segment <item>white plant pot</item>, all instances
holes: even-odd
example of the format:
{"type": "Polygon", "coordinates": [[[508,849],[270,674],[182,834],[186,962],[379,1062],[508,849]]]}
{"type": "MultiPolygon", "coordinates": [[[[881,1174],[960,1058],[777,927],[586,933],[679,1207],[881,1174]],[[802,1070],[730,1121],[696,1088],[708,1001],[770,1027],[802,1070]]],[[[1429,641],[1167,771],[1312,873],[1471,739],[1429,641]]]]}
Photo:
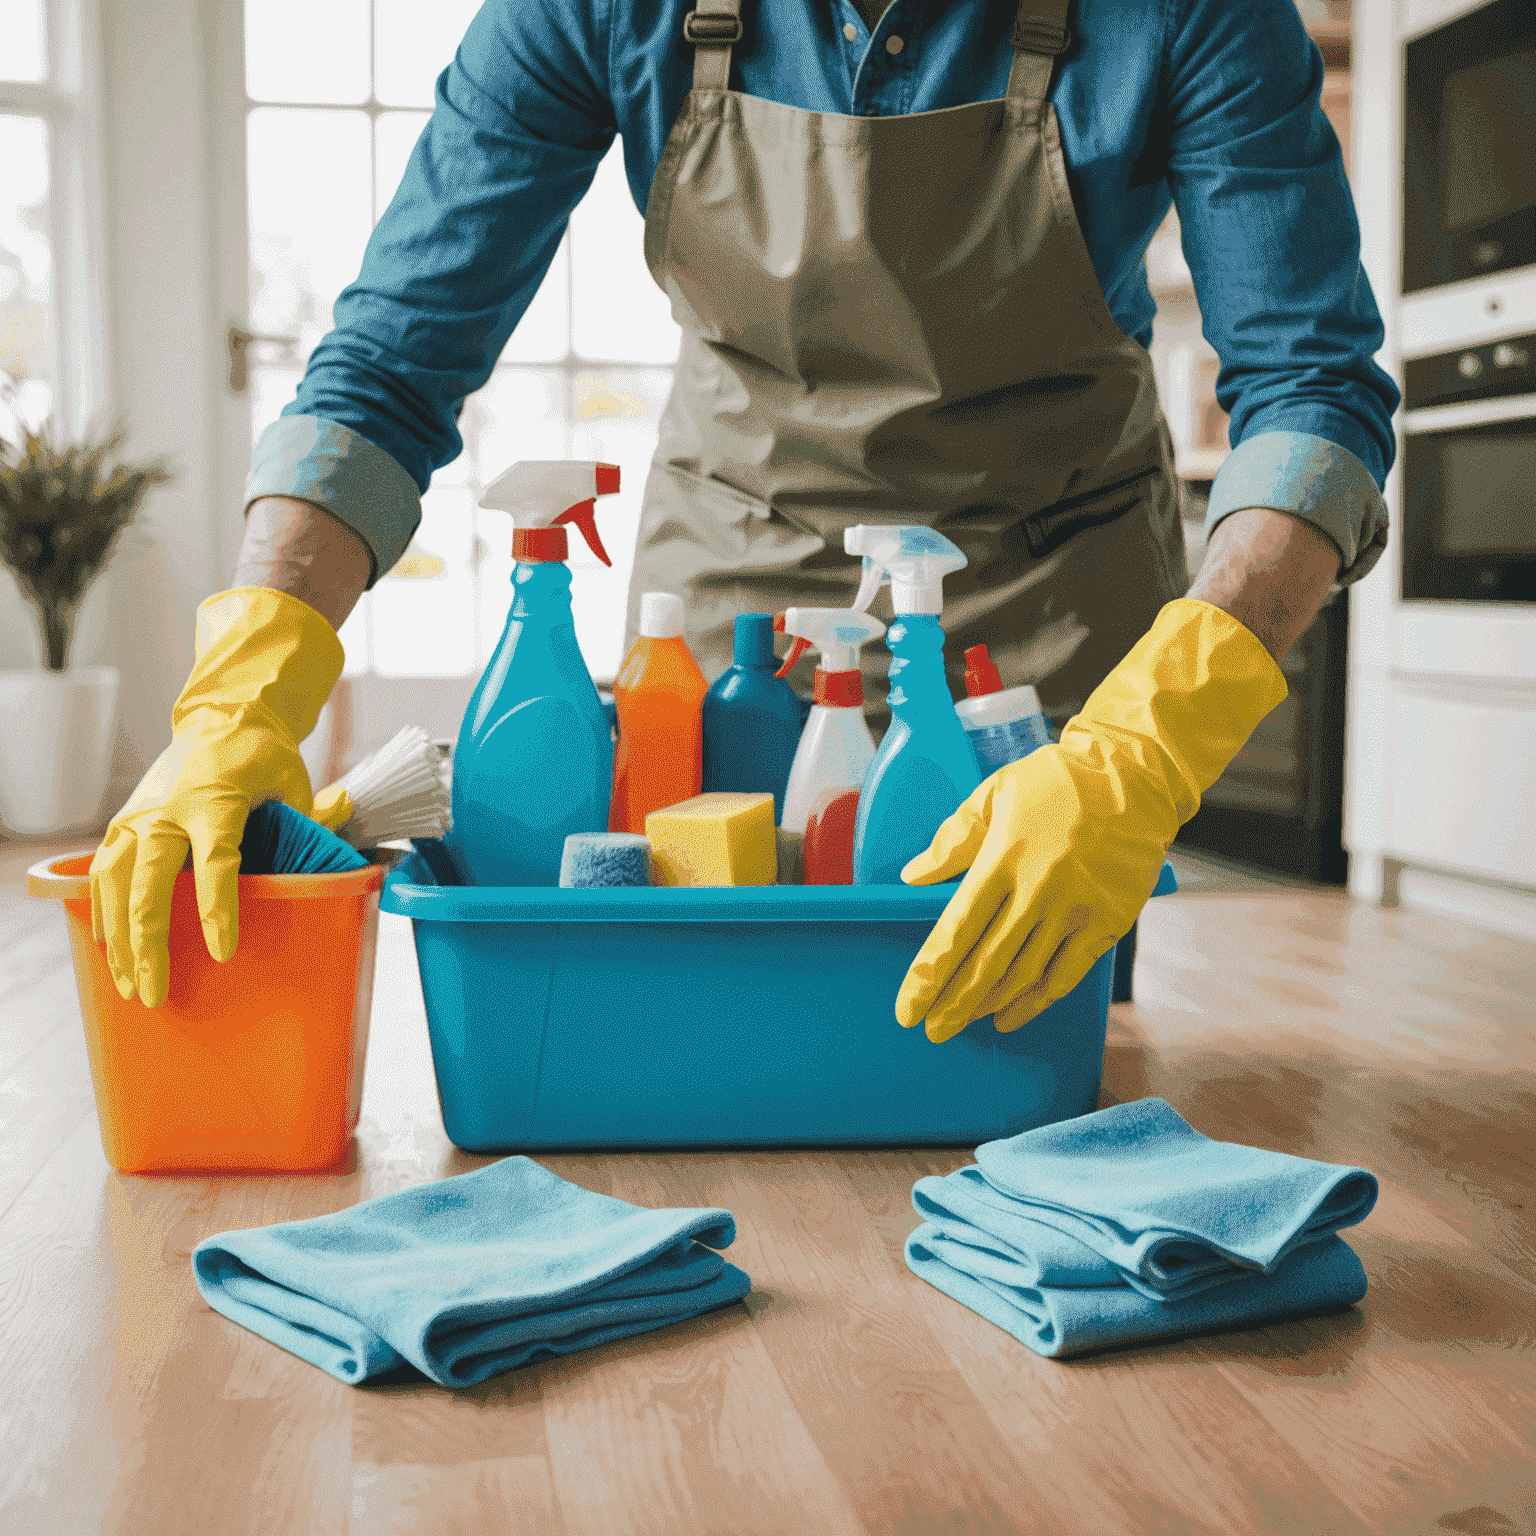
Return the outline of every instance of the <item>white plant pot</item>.
{"type": "Polygon", "coordinates": [[[0,823],[8,833],[24,836],[39,836],[90,827],[97,821],[109,773],[114,743],[120,676],[116,667],[98,666],[55,672],[44,670],[0,671],[0,823]]]}

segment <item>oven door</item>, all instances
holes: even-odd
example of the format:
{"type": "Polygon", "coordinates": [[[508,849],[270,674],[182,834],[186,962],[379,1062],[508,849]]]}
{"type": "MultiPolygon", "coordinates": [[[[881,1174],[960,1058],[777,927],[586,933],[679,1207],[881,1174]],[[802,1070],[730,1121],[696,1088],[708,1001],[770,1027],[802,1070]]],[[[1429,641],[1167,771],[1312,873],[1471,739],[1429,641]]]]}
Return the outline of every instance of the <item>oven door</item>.
{"type": "Polygon", "coordinates": [[[1402,553],[1402,595],[1405,601],[1536,602],[1536,393],[1516,397],[1411,411],[1404,418],[1404,505],[1402,553]]]}
{"type": "Polygon", "coordinates": [[[1406,45],[1404,59],[1405,148],[1403,202],[1403,294],[1408,295],[1463,280],[1510,271],[1536,263],[1536,17],[1533,0],[1494,0],[1406,45]]]}

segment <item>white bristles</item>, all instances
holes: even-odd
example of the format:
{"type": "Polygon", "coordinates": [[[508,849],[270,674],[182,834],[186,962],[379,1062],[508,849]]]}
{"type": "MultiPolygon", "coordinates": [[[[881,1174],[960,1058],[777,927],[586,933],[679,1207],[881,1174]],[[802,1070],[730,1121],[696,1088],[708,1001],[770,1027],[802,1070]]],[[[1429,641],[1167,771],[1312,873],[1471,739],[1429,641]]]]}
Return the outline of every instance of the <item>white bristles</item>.
{"type": "Polygon", "coordinates": [[[449,790],[442,771],[443,755],[420,726],[403,727],[385,746],[350,770],[339,782],[352,801],[353,813],[337,834],[355,848],[368,848],[395,839],[441,837],[449,824],[451,804],[449,790]]]}

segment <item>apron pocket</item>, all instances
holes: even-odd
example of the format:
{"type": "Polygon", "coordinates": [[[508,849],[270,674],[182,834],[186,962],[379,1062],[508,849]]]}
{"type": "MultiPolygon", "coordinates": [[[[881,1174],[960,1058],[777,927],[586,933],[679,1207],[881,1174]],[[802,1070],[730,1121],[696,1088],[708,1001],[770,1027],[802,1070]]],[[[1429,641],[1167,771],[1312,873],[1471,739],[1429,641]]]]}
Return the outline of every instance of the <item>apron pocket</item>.
{"type": "Polygon", "coordinates": [[[1161,464],[1154,464],[1109,485],[1063,501],[1044,511],[1025,518],[1020,524],[1032,557],[1039,559],[1051,553],[1079,532],[1114,521],[1143,505],[1147,498],[1149,479],[1162,471],[1161,464]]]}
{"type": "Polygon", "coordinates": [[[724,525],[741,526],[749,517],[768,522],[772,515],[769,504],[720,480],[679,465],[657,461],[652,469],[662,476],[670,477],[684,487],[689,501],[692,505],[705,508],[724,525]]]}

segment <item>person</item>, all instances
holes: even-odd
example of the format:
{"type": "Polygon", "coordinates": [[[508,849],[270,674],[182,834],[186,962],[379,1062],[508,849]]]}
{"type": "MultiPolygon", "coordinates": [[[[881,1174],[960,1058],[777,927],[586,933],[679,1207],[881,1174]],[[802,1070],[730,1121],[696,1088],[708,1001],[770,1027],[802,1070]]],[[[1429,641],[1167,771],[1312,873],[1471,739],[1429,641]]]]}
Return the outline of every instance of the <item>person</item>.
{"type": "Polygon", "coordinates": [[[435,110],[292,404],[260,439],[247,488],[247,527],[232,586],[199,609],[196,665],[173,714],[173,741],[111,826],[92,866],[93,915],[120,990],[153,1007],[167,996],[169,891],[190,847],[204,936],[216,959],[235,950],[238,843],[247,807],[270,797],[316,812],[297,749],[342,668],[335,627],[406,548],[431,471],[458,454],[457,411],[488,374],[549,266],[568,217],[616,134],[645,227],[645,258],[684,335],[645,495],[630,597],[631,633],[641,590],[677,590],[688,600],[690,641],[709,675],[727,664],[735,612],[848,602],[860,573],[843,552],[841,530],[858,522],[928,522],[959,544],[970,562],[945,590],[951,655],[984,640],[1008,683],[1034,682],[1062,739],[988,778],[903,873],[912,882],[964,878],[901,986],[896,1016],[941,1041],[987,1013],[1014,1029],[1066,992],[1136,919],[1175,832],[1260,719],[1286,696],[1279,663],[1334,585],[1360,579],[1383,551],[1396,388],[1371,360],[1382,340],[1338,143],[1319,107],[1322,65],[1291,0],[898,0],[700,0],[692,12],[665,0],[487,0],[437,84],[435,110]],[[1147,350],[1153,314],[1143,252],[1174,203],[1234,443],[1211,491],[1206,559],[1189,589],[1174,465],[1147,350]]]}

